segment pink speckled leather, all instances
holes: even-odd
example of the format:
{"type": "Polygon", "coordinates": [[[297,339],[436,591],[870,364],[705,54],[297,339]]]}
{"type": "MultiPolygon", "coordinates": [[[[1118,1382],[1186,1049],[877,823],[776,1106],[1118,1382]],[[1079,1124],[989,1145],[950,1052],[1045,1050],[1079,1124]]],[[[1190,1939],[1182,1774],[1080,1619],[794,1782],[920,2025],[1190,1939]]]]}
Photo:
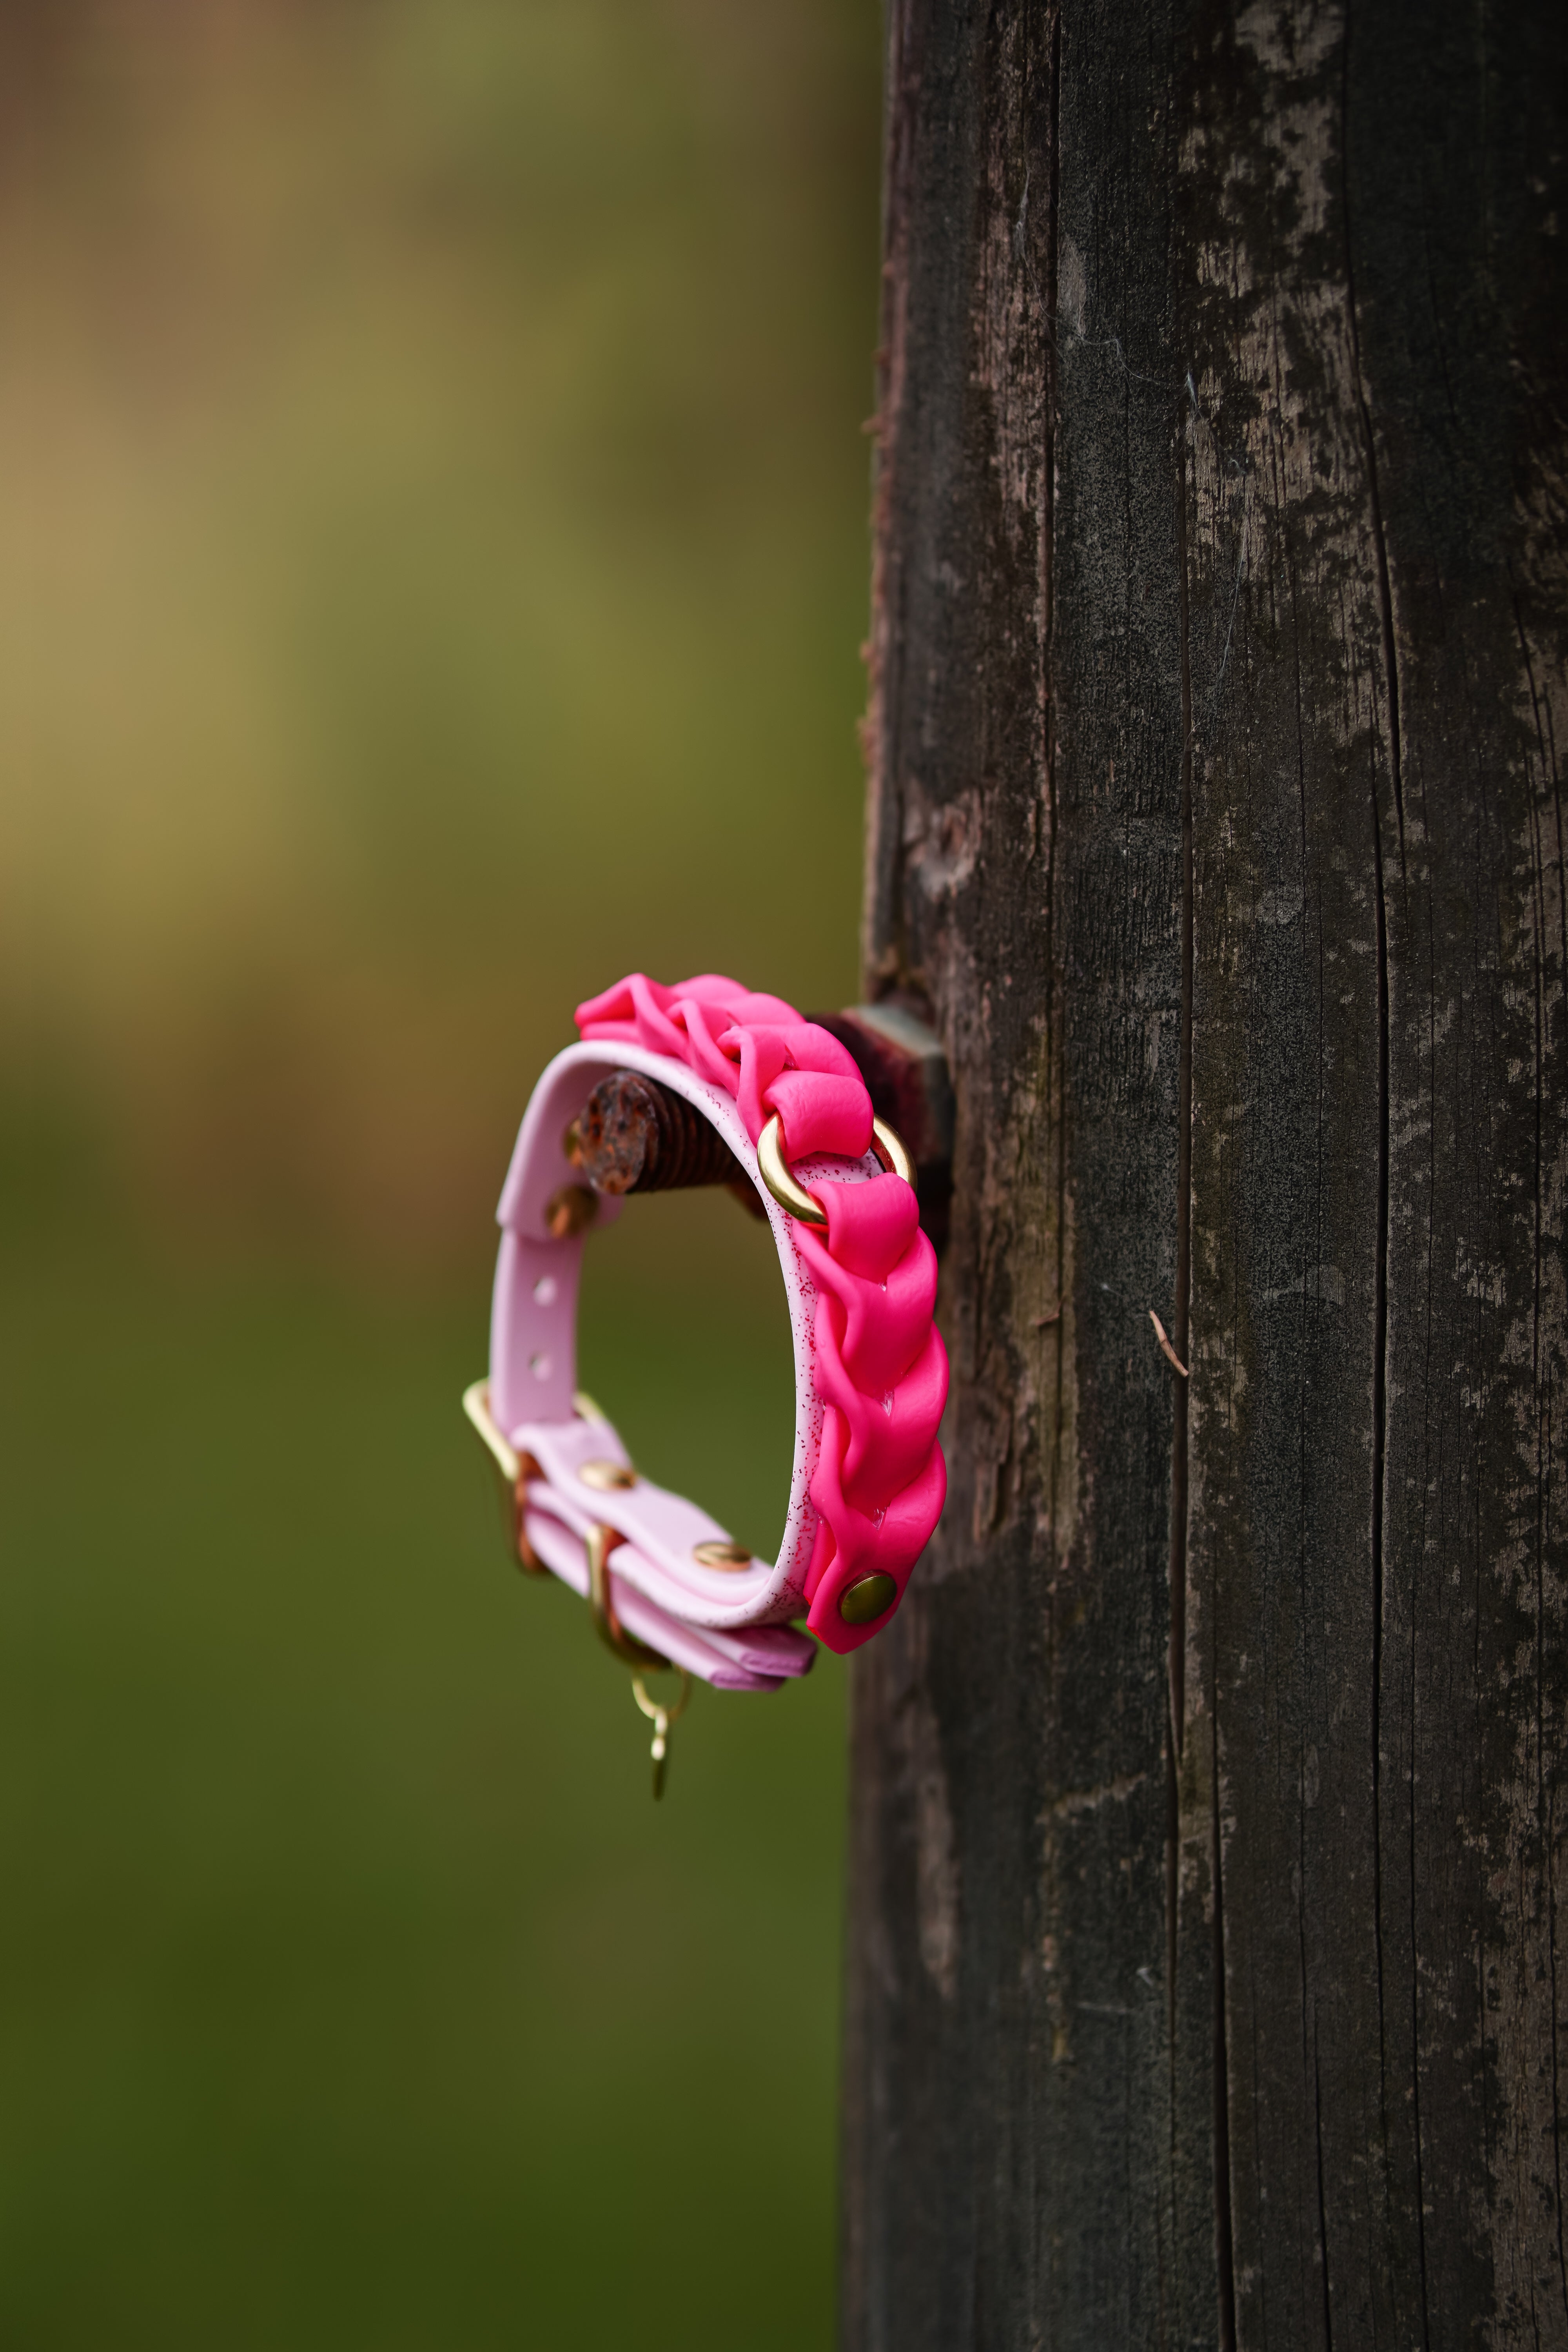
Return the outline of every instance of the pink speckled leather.
{"type": "MultiPolygon", "coordinates": [[[[523,1123],[498,1214],[503,1229],[492,1320],[490,1401],[497,1422],[541,1469],[528,1489],[527,1530],[542,1559],[582,1591],[588,1584],[583,1538],[595,1521],[612,1524],[623,1539],[612,1557],[615,1602],[628,1630],[721,1686],[772,1689],[809,1663],[810,1645],[786,1623],[805,1610],[810,1631],[840,1653],[853,1649],[886,1624],[898,1601],[869,1625],[846,1624],[837,1607],[845,1587],[873,1572],[891,1576],[898,1598],[942,1509],[946,1470],[936,1435],[948,1389],[945,1350],[932,1321],[937,1268],[910,1188],[870,1155],[871,1102],[847,1049],[782,1001],[714,974],[666,987],[637,974],[577,1009],[582,1043],[557,1056],[542,1076],[523,1123]],[[612,1426],[575,1412],[575,1299],[584,1239],[552,1240],[543,1221],[546,1202],[570,1173],[560,1139],[602,1075],[626,1066],[660,1079],[710,1118],[757,1185],[779,1252],[795,1342],[797,1416],[789,1514],[778,1559],[735,1573],[705,1570],[691,1560],[692,1545],[726,1533],[696,1507],[648,1482],[609,1494],[583,1487],[575,1473],[584,1459],[626,1459],[612,1426]],[[804,1225],[779,1208],[756,1177],[755,1140],[774,1113],[797,1178],[825,1211],[826,1230],[804,1225]]],[[[599,1223],[620,1213],[622,1202],[603,1200],[599,1223]]]]}

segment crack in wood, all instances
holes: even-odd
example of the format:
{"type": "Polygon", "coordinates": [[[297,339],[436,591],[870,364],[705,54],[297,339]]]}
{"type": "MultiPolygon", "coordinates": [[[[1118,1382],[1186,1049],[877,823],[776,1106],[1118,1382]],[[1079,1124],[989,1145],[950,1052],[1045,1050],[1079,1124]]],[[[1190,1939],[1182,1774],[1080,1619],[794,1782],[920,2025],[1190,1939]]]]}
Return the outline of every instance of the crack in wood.
{"type": "MultiPolygon", "coordinates": [[[[1371,808],[1375,898],[1378,1128],[1377,1149],[1377,1213],[1373,1343],[1373,1438],[1371,1562],[1373,1590],[1372,1749],[1374,1920],[1380,2026],[1384,2018],[1382,1694],[1386,1565],[1384,1553],[1388,1433],[1389,1265],[1392,1208],[1390,1162],[1391,1075],[1388,906],[1376,765],[1372,772],[1371,808]]],[[[1374,551],[1388,732],[1388,755],[1402,877],[1405,869],[1405,823],[1399,673],[1387,537],[1384,519],[1376,446],[1362,357],[1348,167],[1352,35],[1347,13],[1342,47],[1340,146],[1346,317],[1354,394],[1364,457],[1371,536],[1374,551]]],[[[1415,2205],[1423,2352],[1430,2352],[1421,2104],[1419,1941],[1415,1909],[1416,1880],[1415,1800],[1412,1788],[1406,1802],[1411,1983],[1411,2095],[1415,2179],[1415,2205]]]]}
{"type": "Polygon", "coordinates": [[[1319,2255],[1321,2270],[1322,2313],[1324,2352],[1332,2352],[1333,2341],[1332,2304],[1323,2159],[1321,2082],[1314,2047],[1313,2071],[1315,2182],[1317,2204],[1316,2219],[1319,2255]]]}

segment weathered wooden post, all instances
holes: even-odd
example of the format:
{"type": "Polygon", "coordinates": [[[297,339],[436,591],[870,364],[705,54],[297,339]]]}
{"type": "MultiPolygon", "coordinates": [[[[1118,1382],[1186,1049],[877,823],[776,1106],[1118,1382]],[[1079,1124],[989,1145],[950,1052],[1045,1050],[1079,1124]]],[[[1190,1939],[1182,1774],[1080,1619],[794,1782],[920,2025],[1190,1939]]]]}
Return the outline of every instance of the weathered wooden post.
{"type": "Polygon", "coordinates": [[[1556,1933],[1568,1804],[1568,1380],[1563,1237],[1568,1096],[1561,742],[1568,739],[1568,11],[1556,0],[1231,5],[1229,0],[890,0],[867,957],[869,990],[927,1005],[950,1053],[959,1127],[943,1315],[955,1372],[949,1510],[917,1593],[856,1664],[844,2333],[852,2352],[1053,2347],[1568,2346],[1558,2053],[1568,1974],[1556,1933]]]}

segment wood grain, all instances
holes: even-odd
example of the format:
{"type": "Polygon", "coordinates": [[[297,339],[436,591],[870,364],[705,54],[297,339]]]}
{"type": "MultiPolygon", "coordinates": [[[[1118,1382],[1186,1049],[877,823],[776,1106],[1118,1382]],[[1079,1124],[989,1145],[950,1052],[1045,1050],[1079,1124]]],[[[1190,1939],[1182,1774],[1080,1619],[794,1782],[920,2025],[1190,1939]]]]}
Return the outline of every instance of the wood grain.
{"type": "Polygon", "coordinates": [[[894,3],[889,13],[885,276],[868,740],[868,988],[929,1003],[955,1078],[954,1193],[941,1309],[954,1364],[949,1511],[900,1621],[857,1661],[846,2117],[845,2342],[858,2347],[1568,2345],[1559,2141],[1557,1935],[1568,1678],[1563,1215],[1568,1139],[1561,735],[1567,721],[1565,11],[1365,7],[894,3]]]}

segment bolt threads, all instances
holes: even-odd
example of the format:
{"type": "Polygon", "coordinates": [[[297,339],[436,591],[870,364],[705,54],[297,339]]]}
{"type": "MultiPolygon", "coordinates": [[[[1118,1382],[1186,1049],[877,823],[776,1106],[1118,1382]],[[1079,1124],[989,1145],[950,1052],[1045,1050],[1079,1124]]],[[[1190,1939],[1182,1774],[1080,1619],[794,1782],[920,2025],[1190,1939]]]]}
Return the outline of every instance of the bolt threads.
{"type": "Polygon", "coordinates": [[[750,1186],[742,1169],[716,1129],[693,1105],[657,1081],[635,1072],[620,1070],[600,1081],[576,1120],[574,1162],[594,1191],[616,1196],[720,1184],[750,1186]]]}

